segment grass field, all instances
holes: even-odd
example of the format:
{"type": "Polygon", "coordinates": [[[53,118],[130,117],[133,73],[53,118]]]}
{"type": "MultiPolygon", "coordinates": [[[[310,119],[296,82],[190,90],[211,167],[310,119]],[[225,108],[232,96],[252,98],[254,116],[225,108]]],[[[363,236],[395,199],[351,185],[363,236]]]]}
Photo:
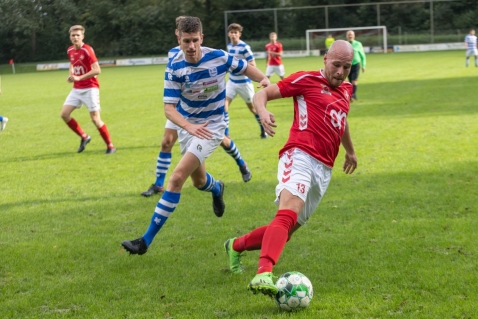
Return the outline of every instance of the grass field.
{"type": "MultiPolygon", "coordinates": [[[[278,152],[287,138],[293,110],[290,98],[271,102],[269,108],[277,116],[278,132],[274,138],[260,140],[258,126],[242,102],[236,99],[231,108],[231,135],[253,172],[253,180],[245,185],[234,162],[220,149],[207,160],[208,171],[225,182],[226,214],[218,220],[212,212],[210,195],[199,192],[187,182],[180,204],[144,256],[130,256],[119,247],[122,240],[136,238],[145,232],[159,197],[144,198],[139,195],[154,181],[155,164],[165,122],[162,106],[163,66],[120,68],[105,68],[100,76],[103,119],[107,124],[118,152],[110,156],[104,155],[105,146],[84,108],[72,114],[93,138],[84,153],[76,154],[79,139],[61,120],[58,113],[71,87],[63,71],[2,76],[0,114],[9,117],[8,127],[0,135],[0,318],[328,318],[478,318],[478,109],[477,104],[478,68],[464,68],[464,52],[451,52],[369,55],[367,70],[359,79],[358,102],[352,104],[348,119],[359,162],[358,170],[351,176],[342,174],[343,150],[339,155],[328,192],[312,219],[289,242],[275,269],[275,275],[294,270],[307,274],[314,286],[314,298],[308,310],[292,314],[279,311],[272,300],[246,292],[247,284],[255,273],[259,252],[249,252],[242,258],[246,270],[243,276],[230,275],[222,244],[227,238],[240,235],[270,221],[277,208],[273,205],[278,152]]],[[[320,68],[323,63],[319,58],[285,59],[286,73],[320,68]]],[[[179,147],[174,147],[172,168],[179,159],[179,147]]]]}

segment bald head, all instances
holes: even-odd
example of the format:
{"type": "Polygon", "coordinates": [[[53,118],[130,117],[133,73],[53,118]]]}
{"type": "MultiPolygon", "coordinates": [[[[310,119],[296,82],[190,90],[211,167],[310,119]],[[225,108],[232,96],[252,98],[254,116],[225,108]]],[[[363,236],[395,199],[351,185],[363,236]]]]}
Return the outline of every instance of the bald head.
{"type": "Polygon", "coordinates": [[[324,74],[327,79],[329,83],[332,87],[336,87],[340,86],[347,77],[350,72],[352,62],[354,55],[354,51],[352,46],[349,42],[342,40],[338,40],[333,42],[330,48],[327,53],[324,57],[324,63],[325,65],[324,74]]]}
{"type": "Polygon", "coordinates": [[[351,55],[351,60],[353,59],[354,51],[352,46],[349,42],[342,40],[338,40],[333,42],[327,53],[328,56],[336,54],[343,55],[351,55]]]}

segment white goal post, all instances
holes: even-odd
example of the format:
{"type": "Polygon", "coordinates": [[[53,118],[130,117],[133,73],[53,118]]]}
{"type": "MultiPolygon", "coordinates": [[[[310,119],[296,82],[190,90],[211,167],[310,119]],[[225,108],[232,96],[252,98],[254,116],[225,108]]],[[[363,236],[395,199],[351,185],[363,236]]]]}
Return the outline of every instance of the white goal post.
{"type": "Polygon", "coordinates": [[[339,38],[346,40],[345,34],[349,30],[355,31],[357,40],[361,42],[366,46],[377,47],[381,47],[381,51],[384,53],[387,53],[387,31],[386,26],[370,26],[368,27],[358,27],[340,28],[318,29],[312,29],[306,30],[306,45],[307,55],[309,57],[311,50],[318,48],[312,48],[312,44],[318,41],[325,47],[325,39],[328,34],[332,34],[336,40],[337,39],[336,34],[344,35],[339,38]],[[373,41],[373,45],[364,44],[363,38],[367,35],[371,35],[375,38],[373,41]],[[324,36],[316,36],[314,40],[313,36],[318,34],[319,32],[324,36]]]}

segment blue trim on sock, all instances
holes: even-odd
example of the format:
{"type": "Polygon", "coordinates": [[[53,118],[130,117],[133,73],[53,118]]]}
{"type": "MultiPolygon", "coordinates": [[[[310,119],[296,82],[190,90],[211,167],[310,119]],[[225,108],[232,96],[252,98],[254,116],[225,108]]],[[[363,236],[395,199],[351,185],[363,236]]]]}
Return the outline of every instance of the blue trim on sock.
{"type": "Polygon", "coordinates": [[[156,235],[161,229],[171,213],[175,210],[176,206],[179,202],[180,198],[180,193],[177,193],[165,191],[163,194],[156,207],[156,209],[152,216],[150,224],[145,234],[142,236],[147,246],[149,246],[153,240],[156,235]]]}
{"type": "Polygon", "coordinates": [[[155,185],[163,188],[165,179],[167,170],[168,170],[171,163],[171,161],[165,161],[165,159],[171,159],[172,157],[172,153],[168,152],[161,152],[160,150],[160,152],[157,159],[156,172],[156,178],[155,185]],[[166,171],[166,172],[162,173],[157,171],[161,169],[166,171]]]}

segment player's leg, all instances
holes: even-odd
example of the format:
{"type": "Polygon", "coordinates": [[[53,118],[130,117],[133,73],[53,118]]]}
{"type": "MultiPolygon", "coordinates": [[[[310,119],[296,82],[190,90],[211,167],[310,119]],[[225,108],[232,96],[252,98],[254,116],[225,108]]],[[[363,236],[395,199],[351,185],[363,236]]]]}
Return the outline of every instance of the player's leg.
{"type": "Polygon", "coordinates": [[[474,51],[474,57],[475,67],[478,67],[478,51],[476,48],[474,51]]]}
{"type": "Polygon", "coordinates": [[[82,98],[82,102],[88,109],[90,113],[90,117],[92,121],[98,130],[105,143],[107,147],[105,154],[112,154],[116,152],[116,149],[113,144],[106,124],[102,120],[100,114],[101,109],[100,104],[100,96],[98,88],[92,88],[87,90],[82,98]]]}
{"type": "Polygon", "coordinates": [[[352,98],[351,96],[351,101],[355,101],[358,100],[356,93],[357,92],[358,78],[360,70],[360,63],[358,63],[356,64],[351,66],[351,69],[348,77],[349,81],[352,85],[353,89],[352,98]]]}
{"type": "Polygon", "coordinates": [[[273,66],[267,65],[265,74],[267,78],[271,79],[269,78],[272,76],[274,72],[273,66]]]}
{"type": "Polygon", "coordinates": [[[106,124],[101,120],[100,112],[101,111],[98,110],[90,112],[90,117],[92,121],[97,128],[102,138],[107,146],[107,150],[106,148],[105,154],[112,154],[116,152],[116,149],[113,144],[106,124]]]}
{"type": "Polygon", "coordinates": [[[232,103],[232,99],[226,96],[225,104],[224,119],[226,123],[226,125],[225,136],[229,137],[230,136],[230,132],[229,123],[230,121],[228,109],[229,109],[229,105],[232,103]]]}
{"type": "Polygon", "coordinates": [[[224,183],[219,180],[216,181],[214,177],[206,171],[204,163],[196,170],[192,173],[191,178],[193,182],[194,187],[201,191],[210,192],[212,195],[213,202],[212,200],[213,211],[217,217],[222,217],[225,211],[225,204],[223,199],[224,189],[224,183]]]}
{"type": "Polygon", "coordinates": [[[0,131],[3,131],[6,127],[8,120],[8,118],[6,117],[0,116],[0,131]]]}
{"type": "Polygon", "coordinates": [[[77,90],[73,89],[72,90],[67,97],[61,110],[60,115],[63,120],[72,131],[79,135],[81,139],[79,148],[78,149],[78,153],[82,152],[91,139],[89,135],[85,133],[79,124],[71,115],[74,110],[81,107],[82,103],[79,95],[77,90]]]}
{"type": "Polygon", "coordinates": [[[229,117],[229,111],[228,113],[229,106],[235,98],[237,94],[236,89],[237,85],[230,80],[226,83],[226,91],[225,110],[225,114],[224,112],[225,119],[227,126],[225,131],[225,135],[228,137],[230,136],[229,117]]]}
{"type": "Polygon", "coordinates": [[[240,88],[238,89],[238,93],[242,99],[246,104],[251,113],[254,115],[255,119],[259,125],[261,133],[260,136],[263,139],[267,137],[267,134],[266,134],[262,125],[260,121],[260,118],[257,113],[252,103],[254,94],[255,93],[253,84],[251,83],[247,83],[240,85],[240,88]]]}
{"type": "Polygon", "coordinates": [[[192,172],[198,168],[200,164],[199,159],[193,154],[189,152],[186,152],[171,175],[168,184],[167,189],[163,194],[156,207],[151,219],[150,225],[143,236],[134,240],[127,240],[122,242],[122,246],[131,254],[136,254],[141,255],[147,252],[147,250],[154,238],[161,229],[169,217],[174,211],[179,202],[182,188],[185,182],[192,172]]]}
{"type": "Polygon", "coordinates": [[[278,66],[279,71],[278,74],[280,76],[281,80],[284,79],[285,73],[285,69],[283,64],[282,64],[278,66]]]}
{"type": "Polygon", "coordinates": [[[222,148],[235,160],[237,165],[238,165],[240,171],[244,182],[248,182],[252,177],[252,174],[249,169],[246,162],[243,160],[241,155],[233,140],[225,136],[222,141],[221,144],[222,148]]]}
{"type": "Polygon", "coordinates": [[[277,293],[277,289],[273,283],[273,278],[272,271],[280,256],[290,235],[295,231],[294,227],[297,222],[312,185],[312,179],[314,175],[313,167],[309,156],[300,150],[296,149],[284,153],[281,157],[278,166],[278,177],[279,183],[276,188],[276,193],[279,203],[279,208],[275,217],[265,230],[262,241],[260,258],[256,275],[247,288],[255,293],[260,292],[267,295],[273,295],[277,293]]]}
{"type": "Polygon", "coordinates": [[[471,53],[470,55],[470,50],[468,50],[466,51],[466,55],[465,66],[468,67],[469,65],[469,61],[470,57],[471,53]]]}
{"type": "Polygon", "coordinates": [[[168,120],[165,127],[164,134],[161,144],[161,148],[157,158],[156,169],[156,179],[154,183],[149,187],[149,189],[141,193],[142,196],[148,197],[154,194],[160,193],[164,191],[164,183],[166,175],[171,163],[172,157],[172,148],[178,138],[177,131],[177,127],[175,124],[168,120]]]}

